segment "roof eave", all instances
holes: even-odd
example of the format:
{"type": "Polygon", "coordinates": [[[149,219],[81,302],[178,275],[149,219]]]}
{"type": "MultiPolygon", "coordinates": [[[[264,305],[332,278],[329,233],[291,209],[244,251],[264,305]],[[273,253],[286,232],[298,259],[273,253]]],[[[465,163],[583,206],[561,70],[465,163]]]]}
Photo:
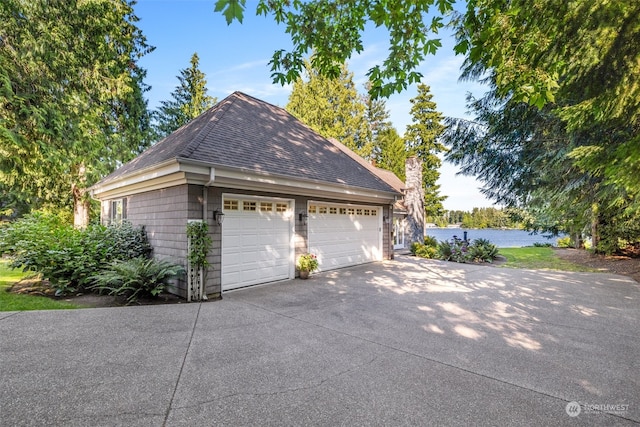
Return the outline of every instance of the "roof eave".
{"type": "Polygon", "coordinates": [[[292,193],[305,196],[345,199],[364,202],[392,203],[400,197],[401,193],[352,186],[344,184],[332,183],[309,179],[304,179],[246,170],[235,169],[187,159],[175,158],[151,167],[115,178],[106,182],[97,184],[90,188],[91,196],[97,199],[103,200],[125,196],[177,185],[186,184],[206,185],[258,191],[265,191],[283,193],[292,193]]]}

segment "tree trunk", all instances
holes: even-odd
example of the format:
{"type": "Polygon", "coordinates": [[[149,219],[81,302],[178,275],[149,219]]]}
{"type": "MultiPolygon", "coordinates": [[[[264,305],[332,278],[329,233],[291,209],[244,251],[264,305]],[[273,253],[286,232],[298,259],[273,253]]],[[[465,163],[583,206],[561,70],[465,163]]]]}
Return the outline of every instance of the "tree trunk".
{"type": "Polygon", "coordinates": [[[84,163],[77,165],[77,182],[72,183],[72,190],[74,206],[74,227],[80,229],[86,228],[89,224],[90,208],[90,202],[86,197],[86,178],[85,174],[86,170],[84,163]]]}
{"type": "Polygon", "coordinates": [[[591,228],[592,250],[597,251],[597,247],[599,243],[600,239],[599,232],[599,219],[598,204],[594,203],[592,206],[592,215],[591,228]]]}
{"type": "Polygon", "coordinates": [[[85,198],[85,190],[79,188],[74,184],[72,189],[73,193],[74,203],[74,227],[80,229],[86,228],[89,224],[90,214],[90,201],[85,198]]]}

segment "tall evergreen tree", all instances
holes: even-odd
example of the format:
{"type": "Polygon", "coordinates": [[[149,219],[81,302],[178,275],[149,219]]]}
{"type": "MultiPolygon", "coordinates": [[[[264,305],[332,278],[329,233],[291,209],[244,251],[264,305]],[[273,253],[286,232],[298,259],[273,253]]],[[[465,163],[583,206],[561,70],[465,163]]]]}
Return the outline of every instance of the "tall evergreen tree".
{"type": "Polygon", "coordinates": [[[57,207],[74,207],[74,221],[77,226],[87,225],[89,218],[89,198],[85,189],[120,164],[132,158],[147,144],[148,114],[142,94],[146,87],[141,83],[146,72],[137,66],[138,58],[152,50],[135,24],[137,20],[129,0],[101,0],[89,1],[3,0],[0,4],[0,103],[3,107],[0,119],[0,184],[15,194],[24,195],[30,202],[45,203],[57,207]]]}
{"type": "Polygon", "coordinates": [[[411,99],[411,108],[412,124],[408,125],[404,137],[409,155],[415,155],[423,161],[423,183],[425,194],[425,210],[427,216],[439,216],[443,209],[442,201],[447,197],[439,195],[439,188],[437,184],[440,174],[439,169],[441,165],[441,161],[438,155],[446,150],[444,145],[438,140],[445,129],[442,114],[436,110],[436,103],[432,100],[433,96],[428,85],[419,84],[417,96],[411,99]]]}
{"type": "Polygon", "coordinates": [[[191,57],[189,68],[180,70],[180,75],[176,77],[179,81],[179,84],[171,94],[172,99],[165,101],[161,101],[161,107],[156,111],[155,116],[157,121],[156,128],[157,132],[160,137],[165,137],[190,121],[197,117],[216,103],[217,99],[208,95],[206,87],[207,83],[205,74],[199,68],[199,58],[196,52],[191,57]]]}
{"type": "Polygon", "coordinates": [[[342,65],[340,74],[338,78],[332,79],[322,76],[316,71],[311,68],[311,64],[307,61],[307,81],[300,78],[295,82],[287,104],[286,110],[308,125],[324,137],[337,139],[363,157],[369,159],[372,154],[371,134],[368,126],[365,106],[359,96],[353,80],[353,74],[349,72],[346,65],[342,65]]]}
{"type": "Polygon", "coordinates": [[[598,250],[608,252],[616,249],[619,241],[640,241],[640,147],[640,46],[636,41],[640,35],[640,7],[625,0],[578,0],[570,2],[556,2],[551,0],[506,2],[498,0],[484,0],[488,14],[477,9],[478,1],[469,2],[466,14],[461,16],[457,26],[459,46],[466,46],[469,52],[462,76],[469,79],[482,79],[491,85],[491,91],[483,99],[470,101],[470,107],[476,114],[475,124],[454,121],[449,139],[452,148],[450,159],[458,162],[466,173],[476,174],[486,183],[485,190],[492,197],[534,211],[534,217],[545,219],[531,226],[551,230],[559,226],[577,236],[585,232],[590,234],[598,250]]]}
{"type": "Polygon", "coordinates": [[[362,101],[366,108],[366,115],[372,137],[374,141],[380,132],[382,132],[392,126],[389,112],[386,106],[386,99],[374,98],[368,93],[371,87],[371,82],[367,82],[365,88],[367,92],[362,97],[362,101]]]}
{"type": "Polygon", "coordinates": [[[376,166],[391,171],[402,180],[405,181],[405,164],[407,157],[407,152],[404,140],[393,126],[390,120],[390,114],[386,107],[386,100],[382,98],[375,98],[370,95],[371,86],[371,82],[368,82],[365,87],[367,92],[362,98],[363,102],[366,107],[366,114],[371,136],[372,144],[372,152],[371,159],[376,166]]]}
{"type": "Polygon", "coordinates": [[[405,163],[407,158],[407,153],[404,139],[398,133],[394,127],[388,127],[378,133],[376,140],[376,146],[377,150],[376,159],[376,166],[393,172],[399,178],[404,181],[406,177],[405,163]]]}

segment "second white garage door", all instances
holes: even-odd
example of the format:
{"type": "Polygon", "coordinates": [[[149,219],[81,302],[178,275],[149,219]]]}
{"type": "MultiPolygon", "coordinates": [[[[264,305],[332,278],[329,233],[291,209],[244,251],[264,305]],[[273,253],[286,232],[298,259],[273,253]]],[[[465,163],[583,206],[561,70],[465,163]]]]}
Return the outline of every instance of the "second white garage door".
{"type": "Polygon", "coordinates": [[[318,256],[320,270],[328,270],[375,261],[383,260],[382,245],[382,207],[330,204],[319,202],[309,202],[308,209],[308,231],[310,252],[318,256]]]}
{"type": "Polygon", "coordinates": [[[222,277],[222,291],[263,283],[292,278],[294,274],[293,251],[291,236],[293,226],[292,201],[286,200],[253,198],[224,194],[223,201],[224,222],[222,226],[222,277]]]}

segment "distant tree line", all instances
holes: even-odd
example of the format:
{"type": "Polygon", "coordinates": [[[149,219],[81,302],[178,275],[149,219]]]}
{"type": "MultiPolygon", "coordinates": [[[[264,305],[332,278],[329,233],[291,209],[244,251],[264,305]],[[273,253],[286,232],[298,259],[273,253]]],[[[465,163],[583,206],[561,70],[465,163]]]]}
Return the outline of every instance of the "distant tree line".
{"type": "Polygon", "coordinates": [[[446,227],[450,225],[459,225],[463,228],[472,228],[476,229],[493,228],[512,228],[519,229],[523,228],[523,224],[519,221],[521,216],[512,209],[499,209],[490,207],[484,208],[473,208],[472,211],[452,210],[445,211],[443,215],[427,217],[427,223],[435,224],[439,227],[446,227]]]}

